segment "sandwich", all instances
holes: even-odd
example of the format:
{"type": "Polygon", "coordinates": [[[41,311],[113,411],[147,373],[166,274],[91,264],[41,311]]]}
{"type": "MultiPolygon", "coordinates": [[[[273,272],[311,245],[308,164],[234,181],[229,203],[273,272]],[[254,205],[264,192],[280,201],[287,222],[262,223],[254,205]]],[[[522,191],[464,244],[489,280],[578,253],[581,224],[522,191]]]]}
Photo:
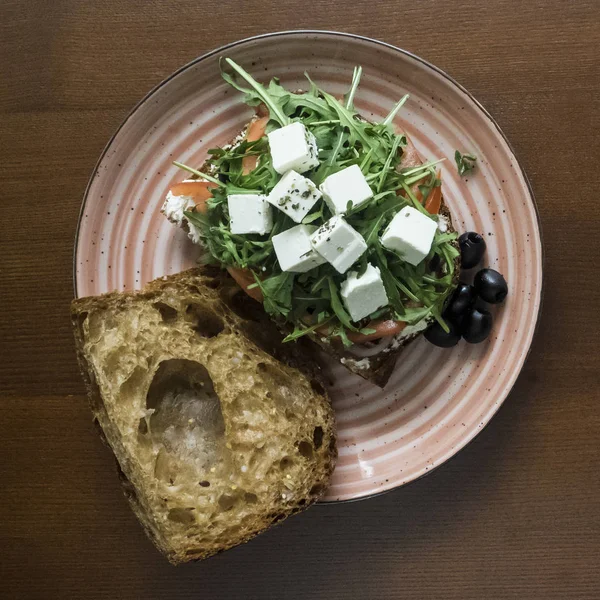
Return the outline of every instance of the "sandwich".
{"type": "Polygon", "coordinates": [[[448,332],[442,313],[457,285],[460,268],[460,253],[450,214],[444,200],[437,162],[424,162],[406,135],[396,130],[393,121],[408,97],[402,97],[382,122],[371,123],[353,107],[363,69],[356,67],[348,93],[340,100],[319,87],[307,75],[308,91],[290,92],[275,79],[263,86],[233,60],[225,59],[224,79],[244,95],[244,102],[256,108],[256,114],[231,143],[210,150],[204,165],[175,164],[188,172],[188,178],[171,188],[161,210],[170,221],[187,229],[190,238],[205,249],[202,260],[222,267],[257,302],[284,333],[287,344],[306,337],[351,371],[382,387],[387,383],[401,349],[436,322],[448,332]]]}
{"type": "Polygon", "coordinates": [[[249,540],[262,531],[311,505],[326,492],[335,463],[336,453],[333,413],[318,371],[294,345],[281,345],[281,334],[259,306],[218,270],[203,267],[156,280],[137,293],[116,292],[73,301],[72,318],[79,362],[86,384],[95,421],[116,458],[123,487],[131,506],[155,545],[174,563],[202,559],[249,540]]]}

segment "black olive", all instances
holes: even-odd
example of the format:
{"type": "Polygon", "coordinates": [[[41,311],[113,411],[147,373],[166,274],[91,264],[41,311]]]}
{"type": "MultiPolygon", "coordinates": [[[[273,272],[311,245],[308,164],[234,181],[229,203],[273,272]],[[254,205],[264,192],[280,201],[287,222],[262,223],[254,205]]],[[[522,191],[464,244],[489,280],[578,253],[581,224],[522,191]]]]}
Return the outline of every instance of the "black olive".
{"type": "Polygon", "coordinates": [[[508,289],[507,284],[503,276],[498,272],[493,269],[487,268],[479,271],[474,278],[474,286],[479,296],[485,301],[491,304],[497,304],[503,302],[508,293],[508,289]]]}
{"type": "Polygon", "coordinates": [[[493,322],[491,312],[474,308],[471,312],[465,319],[463,326],[463,336],[466,342],[473,344],[482,342],[489,336],[493,322]]]}
{"type": "Polygon", "coordinates": [[[461,254],[461,268],[468,269],[475,267],[481,260],[486,250],[486,243],[483,237],[479,233],[473,232],[465,232],[459,238],[459,242],[461,254]]]}
{"type": "Polygon", "coordinates": [[[429,342],[439,347],[446,348],[455,346],[460,340],[461,336],[459,327],[450,321],[446,321],[449,328],[449,333],[445,332],[441,325],[436,321],[425,331],[424,336],[429,342]]]}
{"type": "Polygon", "coordinates": [[[463,283],[459,283],[445,310],[444,315],[449,317],[453,320],[457,320],[464,316],[472,307],[476,299],[477,294],[473,286],[463,283]]]}

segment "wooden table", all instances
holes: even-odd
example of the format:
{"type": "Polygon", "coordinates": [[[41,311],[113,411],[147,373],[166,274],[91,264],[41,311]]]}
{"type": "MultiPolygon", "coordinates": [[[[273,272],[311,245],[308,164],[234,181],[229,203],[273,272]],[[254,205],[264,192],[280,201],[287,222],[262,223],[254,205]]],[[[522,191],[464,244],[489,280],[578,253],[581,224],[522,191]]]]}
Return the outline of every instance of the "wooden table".
{"type": "Polygon", "coordinates": [[[0,4],[0,270],[1,278],[0,365],[0,597],[9,599],[198,599],[399,599],[600,598],[600,316],[600,219],[598,175],[600,120],[600,2],[531,1],[509,0],[467,3],[456,1],[337,3],[316,0],[242,3],[182,0],[75,1],[5,0],[0,4]],[[111,457],[94,431],[75,361],[68,312],[72,291],[72,250],[79,207],[87,179],[106,141],[136,101],[177,67],[217,45],[281,27],[346,30],[382,39],[417,53],[447,71],[474,93],[498,120],[525,165],[537,196],[546,245],[544,310],[532,353],[511,395],[487,429],[456,458],[422,481],[369,501],[313,509],[250,543],[204,563],[172,568],[149,544],[121,494],[111,457]]]}

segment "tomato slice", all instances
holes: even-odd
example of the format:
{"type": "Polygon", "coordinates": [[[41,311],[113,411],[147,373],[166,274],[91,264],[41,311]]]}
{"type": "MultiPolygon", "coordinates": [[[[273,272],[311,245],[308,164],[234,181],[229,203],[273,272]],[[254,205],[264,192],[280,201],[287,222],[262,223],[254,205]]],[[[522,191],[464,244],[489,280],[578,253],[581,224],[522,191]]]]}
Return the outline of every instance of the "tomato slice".
{"type": "Polygon", "coordinates": [[[404,321],[384,320],[376,320],[369,323],[365,328],[375,330],[375,332],[370,334],[363,334],[359,332],[350,332],[347,334],[349,339],[354,343],[361,344],[370,341],[374,341],[386,337],[395,335],[401,332],[407,325],[404,321]]]}
{"type": "Polygon", "coordinates": [[[206,202],[212,195],[210,189],[216,187],[215,183],[203,181],[186,181],[173,185],[170,189],[171,193],[176,196],[188,196],[192,198],[196,205],[196,211],[203,213],[207,213],[207,207],[206,202]]]}
{"type": "Polygon", "coordinates": [[[249,288],[250,285],[256,283],[254,276],[249,270],[228,266],[227,270],[231,276],[242,289],[252,298],[262,303],[264,299],[263,295],[259,287],[249,288]]]}
{"type": "MultiPolygon", "coordinates": [[[[438,214],[441,208],[442,194],[441,190],[441,186],[437,186],[432,189],[426,199],[424,207],[431,214],[438,214]]],[[[438,176],[439,179],[439,173],[438,176]]]]}
{"type": "MultiPolygon", "coordinates": [[[[266,126],[269,120],[269,115],[263,116],[251,122],[246,133],[246,140],[250,142],[258,140],[265,135],[266,126]]],[[[244,175],[255,169],[258,163],[258,156],[245,156],[242,161],[242,169],[244,175]]]]}

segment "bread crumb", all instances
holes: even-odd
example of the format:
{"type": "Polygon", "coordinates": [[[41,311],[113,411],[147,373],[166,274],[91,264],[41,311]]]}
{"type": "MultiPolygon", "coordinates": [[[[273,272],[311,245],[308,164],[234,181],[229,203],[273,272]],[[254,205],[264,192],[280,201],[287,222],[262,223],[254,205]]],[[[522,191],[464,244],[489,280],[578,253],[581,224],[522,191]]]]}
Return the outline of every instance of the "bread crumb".
{"type": "Polygon", "coordinates": [[[238,489],[237,488],[237,485],[233,484],[232,486],[231,484],[231,489],[234,490],[238,489]]]}
{"type": "Polygon", "coordinates": [[[286,477],[287,479],[291,479],[291,475],[289,474],[287,474],[286,477]]]}
{"type": "Polygon", "coordinates": [[[242,465],[240,470],[245,473],[246,471],[247,473],[248,467],[246,465],[242,465]]]}
{"type": "Polygon", "coordinates": [[[210,470],[211,473],[215,473],[216,472],[216,468],[215,467],[211,467],[210,470]]]}

